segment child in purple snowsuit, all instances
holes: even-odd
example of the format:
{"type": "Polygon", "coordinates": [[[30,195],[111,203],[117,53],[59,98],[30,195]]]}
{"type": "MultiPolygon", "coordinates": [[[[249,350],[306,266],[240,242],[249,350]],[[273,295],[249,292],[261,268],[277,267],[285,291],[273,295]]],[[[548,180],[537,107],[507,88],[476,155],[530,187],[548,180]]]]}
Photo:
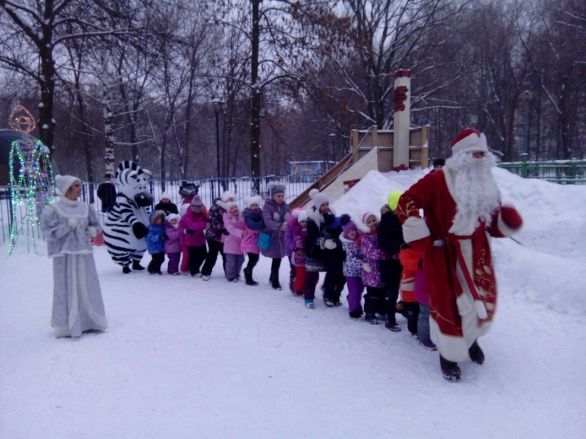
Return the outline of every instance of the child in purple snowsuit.
{"type": "Polygon", "coordinates": [[[241,216],[237,205],[233,202],[227,203],[228,211],[223,216],[224,226],[229,233],[224,238],[224,252],[226,256],[226,268],[225,275],[227,280],[231,282],[237,282],[240,278],[240,272],[244,261],[244,257],[241,246],[241,243],[245,228],[244,222],[241,216]]]}
{"type": "Polygon", "coordinates": [[[165,242],[165,246],[164,248],[168,258],[168,265],[167,270],[170,275],[179,275],[179,264],[181,252],[180,237],[178,228],[180,217],[180,215],[171,213],[168,217],[168,221],[166,225],[165,232],[168,238],[165,242]]]}
{"type": "Polygon", "coordinates": [[[365,302],[364,307],[365,317],[365,321],[374,324],[379,324],[375,314],[386,315],[385,308],[385,301],[386,293],[381,276],[380,265],[380,260],[387,260],[390,256],[379,247],[378,240],[378,218],[373,213],[367,212],[362,216],[362,222],[370,229],[369,233],[361,235],[361,242],[360,249],[363,257],[362,270],[362,279],[368,293],[364,296],[365,302]]]}
{"type": "Polygon", "coordinates": [[[364,285],[362,279],[362,256],[360,252],[360,234],[355,224],[348,215],[342,215],[341,220],[344,240],[342,240],[343,247],[346,255],[343,267],[343,272],[346,280],[348,291],[347,299],[349,307],[349,316],[353,319],[361,319],[363,312],[361,301],[364,289],[364,285]]]}

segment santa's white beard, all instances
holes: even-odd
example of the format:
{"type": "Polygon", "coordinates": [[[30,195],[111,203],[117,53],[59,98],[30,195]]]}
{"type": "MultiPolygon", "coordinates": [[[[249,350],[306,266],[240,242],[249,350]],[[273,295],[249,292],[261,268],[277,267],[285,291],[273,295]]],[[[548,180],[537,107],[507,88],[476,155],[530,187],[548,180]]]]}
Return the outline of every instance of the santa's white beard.
{"type": "Polygon", "coordinates": [[[446,161],[446,168],[453,171],[455,178],[453,195],[457,206],[457,211],[454,220],[454,230],[458,231],[467,230],[473,230],[482,221],[490,224],[493,213],[500,203],[500,192],[491,170],[496,164],[496,159],[494,155],[486,152],[484,158],[474,158],[471,152],[460,152],[446,161]]]}

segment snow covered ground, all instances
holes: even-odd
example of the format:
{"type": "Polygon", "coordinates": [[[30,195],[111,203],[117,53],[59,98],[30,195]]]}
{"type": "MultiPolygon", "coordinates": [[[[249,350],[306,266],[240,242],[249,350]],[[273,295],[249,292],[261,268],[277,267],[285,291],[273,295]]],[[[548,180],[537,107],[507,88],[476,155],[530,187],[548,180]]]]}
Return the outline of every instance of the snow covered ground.
{"type": "MultiPolygon", "coordinates": [[[[505,201],[514,202],[524,215],[525,227],[516,239],[493,240],[500,291],[499,311],[491,332],[480,342],[487,356],[485,365],[463,364],[463,382],[451,384],[440,377],[437,353],[424,350],[404,331],[399,333],[348,319],[346,307],[327,309],[318,300],[316,310],[305,310],[300,298],[268,288],[269,263],[263,258],[255,275],[262,284],[254,288],[225,282],[217,269],[209,283],[197,279],[134,273],[124,276],[100,246],[95,253],[110,328],[106,333],[85,335],[79,340],[55,339],[49,324],[52,291],[51,260],[19,249],[10,257],[0,248],[0,439],[74,438],[471,438],[583,438],[586,431],[586,275],[586,187],[561,186],[517,177],[502,170],[495,170],[505,201]]],[[[406,188],[422,175],[419,171],[383,174],[372,172],[335,204],[337,212],[359,213],[380,208],[389,190],[406,188]]],[[[280,277],[285,280],[288,268],[283,264],[280,277]]]]}

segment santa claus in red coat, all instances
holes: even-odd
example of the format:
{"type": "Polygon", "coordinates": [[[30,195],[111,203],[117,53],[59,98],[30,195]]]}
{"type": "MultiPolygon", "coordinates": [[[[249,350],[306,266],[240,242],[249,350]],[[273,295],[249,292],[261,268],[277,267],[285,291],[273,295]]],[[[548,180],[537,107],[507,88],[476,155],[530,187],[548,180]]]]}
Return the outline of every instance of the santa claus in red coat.
{"type": "Polygon", "coordinates": [[[452,144],[452,155],[442,169],[429,173],[410,188],[400,198],[398,208],[399,217],[403,224],[404,239],[414,247],[425,251],[424,266],[429,281],[430,334],[440,353],[440,363],[443,376],[448,380],[457,381],[462,377],[458,363],[469,359],[479,364],[483,363],[484,355],[476,340],[488,331],[495,313],[497,298],[496,282],[490,247],[490,237],[507,237],[518,231],[522,225],[522,219],[515,208],[501,205],[500,194],[491,169],[496,165],[496,158],[488,149],[485,136],[475,129],[467,128],[459,134],[452,144]],[[423,209],[423,218],[419,215],[423,209]]]}

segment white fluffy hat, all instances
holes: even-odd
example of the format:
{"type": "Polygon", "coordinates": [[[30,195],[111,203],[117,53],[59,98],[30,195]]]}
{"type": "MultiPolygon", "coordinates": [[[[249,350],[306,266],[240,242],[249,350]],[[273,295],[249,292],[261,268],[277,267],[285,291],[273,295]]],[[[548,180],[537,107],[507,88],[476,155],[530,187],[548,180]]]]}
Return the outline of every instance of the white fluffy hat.
{"type": "Polygon", "coordinates": [[[312,201],[313,206],[318,209],[321,205],[325,203],[329,203],[329,199],[328,196],[316,189],[312,189],[309,193],[309,195],[312,201]]]}
{"type": "Polygon", "coordinates": [[[221,196],[221,200],[225,203],[231,200],[235,200],[236,198],[235,194],[231,191],[224,191],[221,196]]]}
{"type": "Polygon", "coordinates": [[[489,152],[485,135],[473,128],[466,128],[456,137],[452,143],[452,154],[454,155],[463,152],[489,152]]]}
{"type": "Polygon", "coordinates": [[[245,205],[248,209],[253,204],[257,204],[260,208],[262,204],[262,199],[260,196],[256,195],[257,196],[252,196],[245,198],[245,205]]]}
{"type": "Polygon", "coordinates": [[[77,177],[69,175],[56,175],[55,180],[58,191],[61,196],[65,196],[70,187],[77,181],[82,181],[77,177]]]}

